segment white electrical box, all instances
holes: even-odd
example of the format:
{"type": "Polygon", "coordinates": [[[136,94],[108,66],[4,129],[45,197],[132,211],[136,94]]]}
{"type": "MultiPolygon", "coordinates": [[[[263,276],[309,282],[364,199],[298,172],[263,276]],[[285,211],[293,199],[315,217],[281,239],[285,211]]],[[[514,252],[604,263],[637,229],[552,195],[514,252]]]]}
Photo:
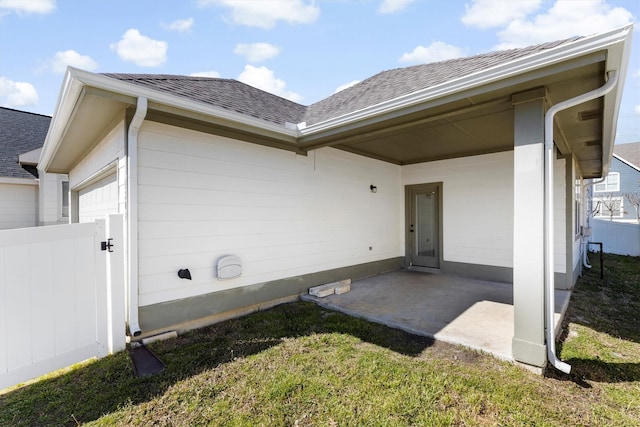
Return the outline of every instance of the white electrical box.
{"type": "Polygon", "coordinates": [[[592,234],[592,229],[589,227],[582,227],[582,233],[581,233],[583,237],[590,237],[592,234]]]}
{"type": "Polygon", "coordinates": [[[232,279],[238,277],[242,274],[242,265],[241,260],[238,256],[232,255],[228,255],[219,259],[217,263],[217,276],[218,280],[223,280],[232,279]]]}

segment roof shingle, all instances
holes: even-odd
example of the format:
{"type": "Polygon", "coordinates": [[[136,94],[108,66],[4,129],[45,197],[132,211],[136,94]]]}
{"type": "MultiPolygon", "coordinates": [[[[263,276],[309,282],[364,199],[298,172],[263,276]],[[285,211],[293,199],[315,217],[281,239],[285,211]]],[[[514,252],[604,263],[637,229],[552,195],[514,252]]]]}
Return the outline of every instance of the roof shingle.
{"type": "Polygon", "coordinates": [[[29,151],[42,147],[46,137],[51,119],[51,117],[2,107],[0,107],[0,177],[23,178],[35,178],[18,164],[18,156],[29,151]]]}
{"type": "Polygon", "coordinates": [[[621,144],[614,145],[614,153],[628,162],[639,168],[640,168],[640,142],[633,143],[621,144]]]}
{"type": "Polygon", "coordinates": [[[579,39],[577,37],[523,48],[486,53],[468,57],[383,71],[355,85],[307,107],[231,79],[169,75],[104,73],[104,75],[112,78],[191,99],[279,124],[305,122],[310,125],[353,112],[483,70],[579,39]]]}
{"type": "Polygon", "coordinates": [[[522,48],[493,52],[467,57],[383,71],[355,85],[316,103],[309,107],[305,116],[305,120],[308,125],[317,123],[346,114],[449,81],[539,52],[546,49],[550,49],[578,38],[573,38],[522,48]]]}
{"type": "Polygon", "coordinates": [[[191,99],[275,123],[284,126],[286,122],[297,123],[302,122],[306,107],[232,79],[227,79],[171,75],[105,73],[104,75],[112,78],[191,99]]]}

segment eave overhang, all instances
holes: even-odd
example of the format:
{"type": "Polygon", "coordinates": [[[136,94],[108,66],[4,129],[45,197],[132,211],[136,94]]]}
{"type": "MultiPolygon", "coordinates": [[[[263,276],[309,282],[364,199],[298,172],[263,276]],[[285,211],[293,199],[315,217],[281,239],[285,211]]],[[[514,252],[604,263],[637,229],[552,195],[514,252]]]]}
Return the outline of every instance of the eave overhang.
{"type": "Polygon", "coordinates": [[[512,149],[513,127],[511,98],[513,94],[538,87],[546,87],[550,105],[602,85],[609,71],[618,70],[620,83],[605,97],[584,107],[600,114],[589,126],[588,134],[580,135],[585,125],[573,134],[568,124],[579,111],[569,111],[558,114],[556,122],[556,143],[562,155],[575,155],[585,178],[605,175],[609,169],[615,137],[615,132],[631,44],[632,24],[606,33],[583,38],[506,63],[309,126],[287,127],[232,111],[101,75],[70,68],[65,75],[56,108],[39,162],[39,168],[51,172],[66,173],[97,144],[99,138],[118,117],[126,117],[125,111],[134,106],[138,97],[147,97],[149,108],[148,119],[191,128],[304,154],[311,150],[329,146],[401,165],[512,149]]]}
{"type": "Polygon", "coordinates": [[[214,106],[190,100],[186,98],[154,90],[105,76],[70,67],[65,75],[56,107],[39,162],[39,168],[49,172],[66,173],[87,153],[98,143],[99,136],[112,125],[113,120],[125,116],[125,111],[135,106],[138,96],[147,98],[151,117],[180,118],[189,122],[222,129],[233,130],[241,134],[252,135],[255,140],[295,151],[299,151],[296,145],[297,130],[214,106]]]}
{"type": "MultiPolygon", "coordinates": [[[[406,129],[421,122],[446,122],[455,127],[455,119],[468,120],[474,115],[491,114],[502,114],[505,122],[508,114],[507,95],[550,85],[553,89],[548,100],[549,105],[577,95],[581,89],[585,92],[603,84],[609,71],[618,70],[620,81],[616,89],[599,101],[602,105],[594,108],[601,111],[599,127],[602,132],[595,138],[598,146],[597,159],[585,157],[585,173],[588,177],[605,175],[609,169],[615,138],[615,131],[631,45],[632,24],[604,33],[580,39],[441,84],[306,127],[300,130],[299,144],[306,150],[330,146],[400,164],[406,164],[509,149],[505,144],[492,146],[480,143],[473,150],[470,144],[464,154],[456,153],[417,157],[408,159],[394,158],[386,151],[378,149],[378,156],[372,144],[362,141],[379,137],[382,144],[382,137],[394,128],[401,130],[408,136],[406,129]],[[558,90],[568,82],[577,88],[573,92],[558,90]],[[583,79],[585,88],[578,88],[578,84],[583,79]],[[482,103],[486,103],[486,109],[482,109],[482,103]]],[[[562,114],[557,121],[559,128],[557,143],[563,154],[570,155],[573,148],[562,128],[562,114]]],[[[594,144],[593,138],[584,136],[579,144],[594,144]]],[[[428,130],[415,127],[415,134],[422,133],[426,139],[429,134],[428,130]]],[[[401,148],[401,143],[390,138],[388,142],[401,148]]],[[[459,136],[472,133],[467,129],[460,129],[459,136]]]]}

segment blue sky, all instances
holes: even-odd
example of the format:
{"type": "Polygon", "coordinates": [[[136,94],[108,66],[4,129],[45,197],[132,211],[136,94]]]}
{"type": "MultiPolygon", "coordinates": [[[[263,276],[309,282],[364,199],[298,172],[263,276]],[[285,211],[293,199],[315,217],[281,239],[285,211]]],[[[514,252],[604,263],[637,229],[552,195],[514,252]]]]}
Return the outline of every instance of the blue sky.
{"type": "Polygon", "coordinates": [[[617,143],[640,141],[640,0],[223,0],[0,0],[0,105],[43,114],[53,114],[65,67],[69,65],[95,72],[111,72],[198,75],[238,79],[254,86],[307,105],[333,94],[337,89],[384,70],[565,38],[602,32],[632,22],[636,23],[635,38],[618,122],[617,143]]]}

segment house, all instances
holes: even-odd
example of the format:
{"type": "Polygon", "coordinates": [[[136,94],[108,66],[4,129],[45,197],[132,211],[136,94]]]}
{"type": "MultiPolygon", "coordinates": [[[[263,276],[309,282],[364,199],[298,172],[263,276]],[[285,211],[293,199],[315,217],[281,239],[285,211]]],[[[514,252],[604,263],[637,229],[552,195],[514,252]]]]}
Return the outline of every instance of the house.
{"type": "Polygon", "coordinates": [[[632,203],[626,198],[624,194],[636,193],[640,196],[640,166],[633,161],[640,161],[640,143],[633,143],[615,146],[610,171],[604,181],[594,184],[592,190],[592,204],[591,208],[594,218],[625,222],[639,222],[640,214],[632,203]],[[618,153],[622,151],[625,155],[618,153]]]}
{"type": "MultiPolygon", "coordinates": [[[[604,180],[597,180],[588,190],[589,210],[593,218],[589,223],[592,230],[591,242],[600,242],[604,252],[625,255],[640,256],[640,166],[640,143],[630,143],[615,146],[610,171],[604,180]]],[[[596,249],[594,245],[590,249],[596,249]]]]}
{"type": "Polygon", "coordinates": [[[605,176],[610,169],[617,118],[630,49],[632,25],[606,33],[435,63],[385,71],[310,106],[300,105],[232,80],[167,75],[96,74],[72,68],[67,71],[38,166],[42,172],[69,174],[71,222],[89,221],[113,212],[124,214],[126,223],[128,331],[134,339],[165,331],[187,329],[296,298],[313,285],[346,278],[359,278],[405,267],[429,267],[449,273],[513,283],[515,313],[513,355],[518,362],[540,367],[549,361],[564,369],[554,352],[553,311],[553,287],[571,288],[581,270],[582,244],[581,227],[585,220],[583,180],[605,176]]]}
{"type": "Polygon", "coordinates": [[[46,174],[38,175],[37,164],[50,122],[52,117],[8,108],[0,107],[0,201],[0,229],[22,228],[68,222],[63,204],[63,196],[68,193],[66,175],[46,174]]]}

